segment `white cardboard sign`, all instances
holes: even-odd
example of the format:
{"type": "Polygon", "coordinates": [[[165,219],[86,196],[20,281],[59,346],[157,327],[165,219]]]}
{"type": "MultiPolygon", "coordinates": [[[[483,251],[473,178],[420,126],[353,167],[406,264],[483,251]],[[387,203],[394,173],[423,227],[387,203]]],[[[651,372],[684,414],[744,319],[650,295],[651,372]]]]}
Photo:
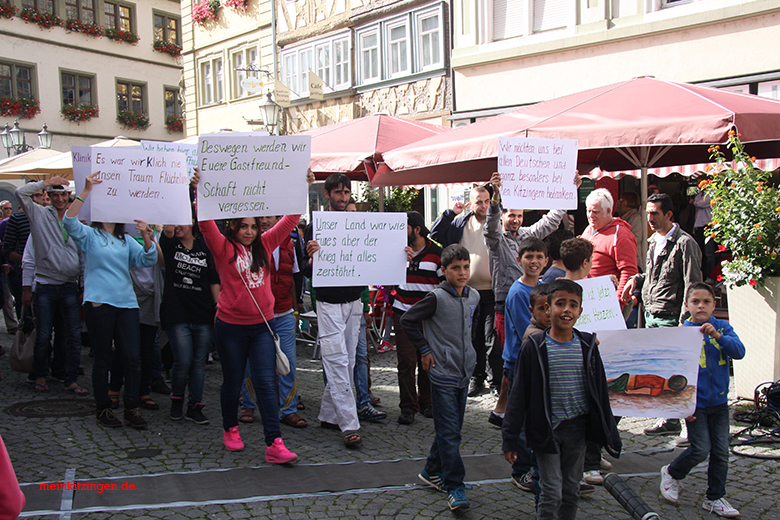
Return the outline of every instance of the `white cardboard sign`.
{"type": "Polygon", "coordinates": [[[91,149],[91,157],[92,173],[98,173],[98,177],[102,182],[94,187],[90,195],[91,203],[91,219],[101,222],[131,222],[135,219],[142,219],[149,223],[165,225],[185,225],[193,222],[188,191],[189,181],[186,158],[183,153],[146,151],[141,149],[124,147],[104,148],[95,147],[91,149]]]}
{"type": "Polygon", "coordinates": [[[624,330],[626,327],[615,288],[610,276],[601,276],[593,278],[582,279],[576,281],[583,289],[582,312],[574,327],[589,332],[608,330],[624,330]]]}
{"type": "Polygon", "coordinates": [[[151,141],[141,140],[141,147],[145,150],[159,152],[174,152],[185,153],[187,160],[187,168],[188,176],[191,177],[194,171],[194,167],[197,166],[197,145],[193,144],[180,143],[157,141],[151,141]]]}
{"type": "Polygon", "coordinates": [[[310,164],[311,136],[256,136],[227,134],[200,135],[198,146],[198,165],[200,169],[200,181],[198,185],[198,220],[205,220],[305,213],[308,194],[307,172],[310,164]]]}
{"type": "Polygon", "coordinates": [[[406,282],[406,273],[407,217],[405,213],[322,212],[321,212],[312,212],[313,237],[321,246],[313,261],[313,287],[381,285],[396,285],[406,282]]]}
{"type": "MultiPolygon", "coordinates": [[[[75,195],[79,195],[83,189],[85,184],[85,178],[91,173],[92,167],[92,162],[91,158],[92,148],[88,146],[71,146],[72,162],[72,172],[74,183],[74,191],[75,195]]],[[[79,212],[78,217],[79,219],[91,224],[91,198],[87,198],[79,212]]]]}
{"type": "Polygon", "coordinates": [[[577,189],[574,183],[577,163],[577,140],[534,139],[499,137],[498,170],[502,177],[501,196],[503,206],[508,208],[529,209],[577,209],[577,189]]]}

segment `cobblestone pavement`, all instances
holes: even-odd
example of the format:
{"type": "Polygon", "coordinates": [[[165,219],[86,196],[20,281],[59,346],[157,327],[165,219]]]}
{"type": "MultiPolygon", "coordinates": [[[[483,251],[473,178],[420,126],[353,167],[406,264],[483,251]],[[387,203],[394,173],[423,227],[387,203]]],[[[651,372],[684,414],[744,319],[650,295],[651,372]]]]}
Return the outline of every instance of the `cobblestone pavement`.
{"type": "MultiPolygon", "coordinates": [[[[66,469],[74,468],[78,479],[259,466],[263,465],[264,447],[261,422],[240,426],[246,450],[234,454],[223,449],[218,394],[221,374],[218,362],[208,366],[204,410],[212,424],[201,427],[187,421],[174,422],[168,418],[169,402],[164,396],[154,395],[162,410],[142,412],[151,426],[142,432],[126,428],[110,430],[97,426],[93,417],[25,418],[6,414],[6,407],[24,401],[52,399],[79,399],[63,391],[61,384],[50,380],[51,393],[39,395],[24,381],[25,375],[10,371],[7,355],[0,358],[2,409],[0,416],[0,430],[21,483],[63,481],[66,469]],[[150,448],[163,450],[153,458],[129,458],[131,451],[150,448]]],[[[255,497],[252,502],[194,505],[83,513],[75,513],[71,518],[120,520],[126,518],[206,519],[251,518],[293,519],[322,518],[404,519],[411,518],[452,518],[443,495],[417,484],[416,475],[410,475],[408,487],[365,489],[335,494],[322,493],[290,497],[255,497]]],[[[425,458],[433,437],[432,421],[419,416],[412,426],[399,426],[394,352],[379,354],[372,352],[373,393],[382,399],[378,408],[390,414],[385,424],[364,424],[361,431],[364,441],[362,448],[350,451],[342,446],[338,433],[315,427],[322,386],[320,362],[311,360],[311,347],[298,346],[299,391],[308,409],[300,413],[311,423],[308,428],[298,430],[282,425],[285,443],[306,464],[425,458]]],[[[780,462],[732,456],[727,497],[746,519],[780,520],[780,462]]],[[[459,518],[533,518],[533,497],[508,484],[510,469],[507,464],[506,479],[478,483],[467,492],[472,508],[459,518]]],[[[658,495],[658,475],[629,477],[627,481],[663,519],[715,518],[700,508],[706,486],[706,473],[698,470],[686,479],[678,507],[667,503],[658,495]]],[[[461,451],[465,456],[500,453],[500,432],[486,421],[495,399],[487,393],[468,400],[461,451]]],[[[580,518],[623,519],[631,518],[602,486],[580,501],[580,518]]],[[[672,445],[670,437],[652,438],[640,434],[644,428],[652,424],[652,420],[625,418],[620,425],[625,452],[672,445]]],[[[89,375],[92,361],[83,349],[82,365],[89,375]]],[[[11,336],[0,333],[0,344],[11,345],[11,336]]],[[[90,376],[83,376],[79,382],[91,389],[90,376]]],[[[780,447],[774,445],[769,453],[780,456],[780,447]]],[[[741,427],[732,423],[732,432],[741,427]]]]}

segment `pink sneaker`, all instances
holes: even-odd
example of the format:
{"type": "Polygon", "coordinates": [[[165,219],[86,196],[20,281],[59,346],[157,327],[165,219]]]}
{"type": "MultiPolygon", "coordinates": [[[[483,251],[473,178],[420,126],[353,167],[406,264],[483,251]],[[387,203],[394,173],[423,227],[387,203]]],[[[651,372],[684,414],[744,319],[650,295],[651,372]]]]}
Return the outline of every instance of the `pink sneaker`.
{"type": "Polygon", "coordinates": [[[283,464],[297,462],[298,459],[296,454],[288,450],[285,446],[281,438],[276,438],[271,446],[267,447],[265,455],[265,461],[269,463],[279,464],[283,464]]]}
{"type": "Polygon", "coordinates": [[[244,445],[240,437],[239,430],[238,426],[235,426],[226,431],[223,434],[223,441],[225,448],[229,451],[240,451],[244,449],[244,445]]]}
{"type": "Polygon", "coordinates": [[[394,350],[394,346],[390,344],[387,340],[383,340],[377,348],[377,352],[379,353],[383,353],[389,351],[394,350]]]}

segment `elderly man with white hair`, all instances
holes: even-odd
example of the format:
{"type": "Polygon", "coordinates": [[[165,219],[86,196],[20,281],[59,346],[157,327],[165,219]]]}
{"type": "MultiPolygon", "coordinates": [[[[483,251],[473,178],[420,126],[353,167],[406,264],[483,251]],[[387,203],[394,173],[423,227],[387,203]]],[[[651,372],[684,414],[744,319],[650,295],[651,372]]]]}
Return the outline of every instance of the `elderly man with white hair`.
{"type": "Polygon", "coordinates": [[[638,272],[637,265],[637,242],[629,224],[621,218],[612,216],[614,204],[612,196],[608,190],[601,188],[590,193],[586,199],[586,208],[589,225],[583,232],[581,236],[592,243],[594,248],[591,271],[589,277],[594,277],[606,275],[615,275],[618,279],[617,295],[621,294],[624,287],[630,278],[638,272]]]}

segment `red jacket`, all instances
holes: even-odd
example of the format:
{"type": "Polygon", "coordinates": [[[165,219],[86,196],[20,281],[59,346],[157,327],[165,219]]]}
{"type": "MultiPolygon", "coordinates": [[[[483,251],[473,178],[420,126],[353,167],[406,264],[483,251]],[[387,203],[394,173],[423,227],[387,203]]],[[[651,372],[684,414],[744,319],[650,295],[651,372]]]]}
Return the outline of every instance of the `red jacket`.
{"type": "MultiPolygon", "coordinates": [[[[262,268],[256,273],[251,272],[251,250],[239,244],[235,244],[222,235],[213,221],[203,221],[198,224],[214,257],[216,268],[220,276],[221,286],[216,316],[223,322],[238,325],[250,325],[264,322],[242,280],[246,281],[252,292],[266,319],[271,320],[274,316],[274,298],[268,278],[268,267],[262,268]],[[231,261],[235,253],[238,248],[238,255],[235,262],[231,261]]],[[[271,254],[289,235],[298,222],[301,215],[286,215],[275,226],[260,235],[269,259],[269,263],[273,261],[271,254]]]]}
{"type": "Polygon", "coordinates": [[[18,481],[13,469],[10,458],[1,436],[0,438],[0,481],[3,485],[0,485],[0,520],[9,520],[16,519],[25,505],[26,499],[19,486],[18,481]]]}
{"type": "Polygon", "coordinates": [[[592,268],[588,277],[594,277],[613,274],[618,277],[619,282],[617,292],[619,298],[629,278],[637,273],[637,241],[631,230],[631,226],[621,218],[616,217],[608,224],[599,230],[595,230],[589,225],[583,232],[581,237],[591,242],[594,248],[592,268]]]}
{"type": "Polygon", "coordinates": [[[274,308],[275,313],[280,314],[288,311],[293,308],[293,294],[294,288],[293,267],[296,260],[295,255],[294,247],[290,236],[288,235],[279,248],[279,265],[278,270],[272,257],[269,253],[271,282],[271,286],[275,301],[274,308]]]}

